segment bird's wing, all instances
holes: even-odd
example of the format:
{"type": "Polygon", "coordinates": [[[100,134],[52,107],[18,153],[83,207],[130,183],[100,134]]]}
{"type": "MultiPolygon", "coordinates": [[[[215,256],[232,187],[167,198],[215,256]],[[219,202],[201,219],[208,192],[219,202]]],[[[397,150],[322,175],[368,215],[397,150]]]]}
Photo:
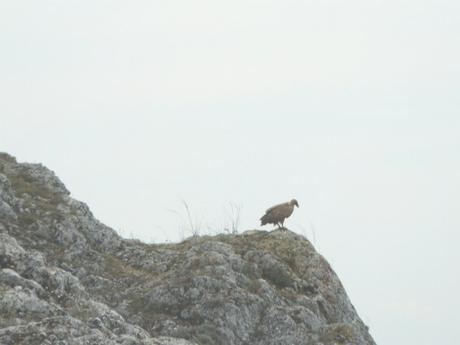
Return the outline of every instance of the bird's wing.
{"type": "Polygon", "coordinates": [[[266,214],[269,214],[273,212],[276,212],[277,209],[280,209],[285,208],[283,207],[289,203],[283,203],[273,206],[266,210],[266,214]]]}

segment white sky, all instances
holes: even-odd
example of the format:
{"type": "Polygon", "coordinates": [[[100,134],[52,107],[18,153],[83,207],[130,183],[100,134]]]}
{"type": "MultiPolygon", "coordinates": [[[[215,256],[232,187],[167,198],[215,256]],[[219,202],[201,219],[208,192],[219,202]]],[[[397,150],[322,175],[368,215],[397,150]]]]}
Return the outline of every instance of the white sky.
{"type": "Polygon", "coordinates": [[[76,197],[88,203],[97,217],[126,236],[149,241],[174,241],[188,235],[184,220],[171,210],[182,212],[181,199],[189,203],[196,223],[202,223],[204,232],[220,231],[227,221],[224,208],[230,202],[242,205],[241,230],[258,228],[258,220],[268,206],[296,197],[301,206],[286,223],[293,230],[308,236],[336,270],[359,313],[379,345],[435,344],[452,345],[460,344],[458,308],[460,304],[459,244],[460,212],[460,2],[408,0],[342,1],[261,0],[205,1],[4,1],[0,3],[0,149],[16,156],[21,161],[41,162],[56,172],[76,197]]]}

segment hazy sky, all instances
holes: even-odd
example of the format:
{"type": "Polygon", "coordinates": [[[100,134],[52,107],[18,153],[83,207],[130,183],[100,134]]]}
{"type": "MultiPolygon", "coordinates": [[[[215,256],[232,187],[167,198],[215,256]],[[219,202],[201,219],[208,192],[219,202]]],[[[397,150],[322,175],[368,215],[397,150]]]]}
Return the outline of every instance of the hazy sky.
{"type": "Polygon", "coordinates": [[[359,313],[379,345],[459,345],[460,231],[460,2],[443,0],[307,1],[295,0],[169,1],[46,1],[0,1],[0,149],[16,156],[21,161],[41,162],[56,172],[76,198],[88,203],[96,216],[125,236],[150,241],[176,241],[188,235],[181,200],[187,201],[202,233],[220,232],[228,223],[225,209],[231,202],[242,206],[240,231],[259,227],[258,220],[268,206],[296,197],[301,206],[286,223],[292,230],[307,236],[334,267],[359,313]]]}

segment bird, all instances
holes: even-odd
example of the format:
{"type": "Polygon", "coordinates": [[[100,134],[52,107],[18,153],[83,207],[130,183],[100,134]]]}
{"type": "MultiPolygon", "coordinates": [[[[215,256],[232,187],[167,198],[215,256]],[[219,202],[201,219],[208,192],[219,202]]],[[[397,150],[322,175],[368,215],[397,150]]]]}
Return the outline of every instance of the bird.
{"type": "Polygon", "coordinates": [[[292,199],[291,201],[276,205],[266,210],[265,214],[260,218],[261,225],[269,224],[278,225],[280,229],[284,228],[284,220],[290,216],[293,212],[295,206],[299,207],[298,203],[296,199],[292,199]]]}

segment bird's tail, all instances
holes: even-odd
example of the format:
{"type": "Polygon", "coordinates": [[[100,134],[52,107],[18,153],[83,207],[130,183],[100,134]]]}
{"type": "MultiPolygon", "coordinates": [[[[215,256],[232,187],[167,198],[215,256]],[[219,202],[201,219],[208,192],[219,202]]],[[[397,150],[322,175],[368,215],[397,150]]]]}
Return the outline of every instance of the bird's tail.
{"type": "Polygon", "coordinates": [[[262,226],[268,223],[268,221],[266,215],[264,215],[264,216],[260,218],[261,223],[261,227],[262,226]]]}

